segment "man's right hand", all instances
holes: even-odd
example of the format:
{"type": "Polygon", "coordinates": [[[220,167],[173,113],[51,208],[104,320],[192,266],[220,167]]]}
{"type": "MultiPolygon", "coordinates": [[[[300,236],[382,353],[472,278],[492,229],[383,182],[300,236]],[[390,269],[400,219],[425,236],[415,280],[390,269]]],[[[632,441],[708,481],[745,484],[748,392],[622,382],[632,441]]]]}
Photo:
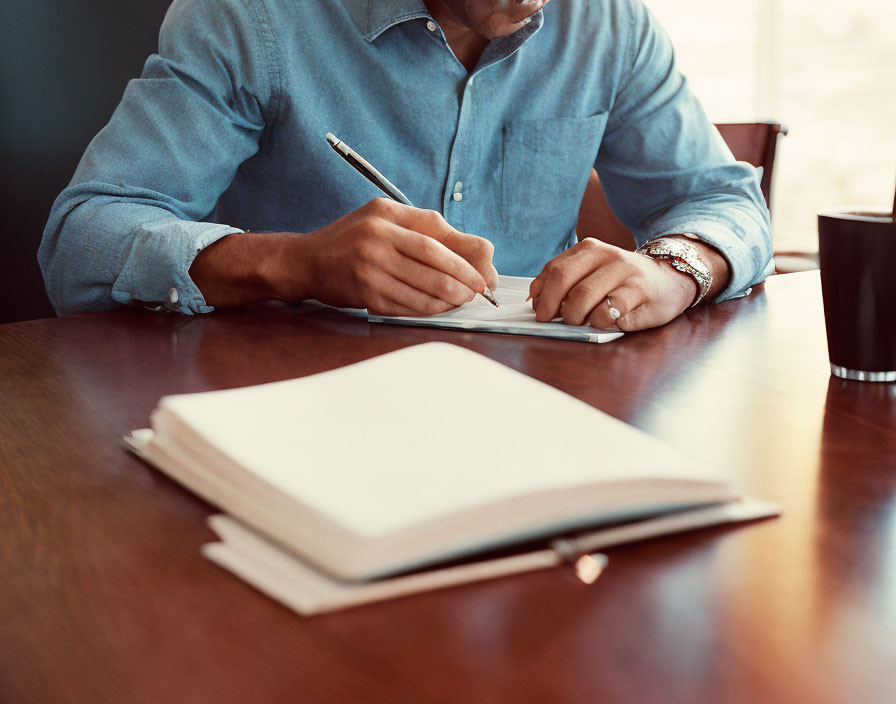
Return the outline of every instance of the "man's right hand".
{"type": "Polygon", "coordinates": [[[437,211],[415,209],[380,197],[324,227],[306,234],[278,233],[248,233],[227,236],[201,252],[190,269],[191,276],[211,306],[237,305],[267,298],[295,301],[313,298],[334,306],[364,308],[381,315],[430,315],[444,312],[467,302],[486,286],[497,287],[498,276],[492,264],[493,246],[488,240],[454,230],[437,211]],[[255,295],[236,295],[243,282],[261,279],[264,283],[256,288],[255,295]],[[237,273],[241,267],[259,267],[253,272],[237,273]]]}
{"type": "MultiPolygon", "coordinates": [[[[469,301],[489,283],[497,284],[497,273],[491,264],[493,247],[486,239],[459,232],[450,226],[438,212],[414,208],[383,198],[377,198],[327,226],[303,236],[300,251],[309,264],[310,296],[331,305],[364,308],[382,315],[430,315],[444,312],[469,301]]],[[[287,288],[284,298],[292,298],[287,288]]]]}

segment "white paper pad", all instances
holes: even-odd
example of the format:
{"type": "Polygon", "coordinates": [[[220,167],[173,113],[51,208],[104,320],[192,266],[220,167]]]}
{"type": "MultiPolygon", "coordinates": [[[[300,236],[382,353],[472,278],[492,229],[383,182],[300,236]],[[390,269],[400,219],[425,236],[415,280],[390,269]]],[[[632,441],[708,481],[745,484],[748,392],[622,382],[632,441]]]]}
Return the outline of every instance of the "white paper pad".
{"type": "Polygon", "coordinates": [[[493,293],[500,306],[496,308],[479,295],[472,301],[446,313],[426,317],[380,316],[357,309],[342,309],[352,314],[367,318],[371,322],[429,327],[481,332],[490,332],[600,343],[611,341],[622,336],[623,332],[600,330],[586,326],[574,326],[558,321],[545,323],[537,321],[531,303],[526,301],[532,278],[501,275],[498,289],[493,293]]]}

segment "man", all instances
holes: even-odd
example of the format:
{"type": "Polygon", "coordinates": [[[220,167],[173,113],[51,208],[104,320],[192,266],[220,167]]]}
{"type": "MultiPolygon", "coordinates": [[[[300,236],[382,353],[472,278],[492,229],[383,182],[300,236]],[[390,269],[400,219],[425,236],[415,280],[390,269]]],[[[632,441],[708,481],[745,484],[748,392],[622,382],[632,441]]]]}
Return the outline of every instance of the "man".
{"type": "Polygon", "coordinates": [[[296,301],[308,298],[390,314],[433,314],[458,306],[497,281],[497,273],[537,276],[531,288],[537,319],[633,330],[661,325],[702,299],[719,301],[738,295],[767,274],[771,256],[768,216],[753,167],[735,162],[674,67],[671,44],[639,0],[442,0],[175,0],[162,27],[158,54],[149,58],[141,78],[131,82],[109,124],[89,146],[72,182],[54,204],[39,254],[50,298],[60,314],[109,308],[116,303],[146,304],[193,314],[270,298],[296,301]],[[574,244],[576,215],[590,170],[595,164],[611,205],[647,253],[628,252],[591,238],[574,244]],[[419,209],[374,197],[379,193],[331,151],[324,137],[328,130],[346,141],[404,191],[419,209]]]}

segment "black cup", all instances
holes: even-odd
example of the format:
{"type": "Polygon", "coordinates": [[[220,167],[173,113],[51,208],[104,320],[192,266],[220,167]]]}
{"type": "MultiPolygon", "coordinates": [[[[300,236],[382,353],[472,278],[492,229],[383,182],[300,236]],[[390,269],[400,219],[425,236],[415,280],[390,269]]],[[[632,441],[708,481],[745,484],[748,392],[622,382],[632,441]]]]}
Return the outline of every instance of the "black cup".
{"type": "Polygon", "coordinates": [[[852,208],[820,213],[818,219],[820,268],[831,373],[841,378],[883,382],[896,381],[896,221],[889,211],[858,208],[852,208]]]}

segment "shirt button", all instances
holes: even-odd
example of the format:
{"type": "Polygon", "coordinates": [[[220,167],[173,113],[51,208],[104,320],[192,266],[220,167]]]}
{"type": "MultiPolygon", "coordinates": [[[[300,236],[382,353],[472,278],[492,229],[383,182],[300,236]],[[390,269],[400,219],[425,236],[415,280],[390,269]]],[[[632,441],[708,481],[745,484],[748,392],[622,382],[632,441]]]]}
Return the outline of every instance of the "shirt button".
{"type": "Polygon", "coordinates": [[[454,192],[452,197],[454,201],[461,201],[464,195],[460,192],[454,192]]]}
{"type": "Polygon", "coordinates": [[[472,88],[475,76],[471,76],[468,78],[467,87],[468,88],[472,88]]]}
{"type": "Polygon", "coordinates": [[[427,28],[430,32],[434,32],[436,30],[437,26],[434,21],[430,20],[426,22],[426,26],[427,28]]]}
{"type": "Polygon", "coordinates": [[[176,288],[170,288],[168,295],[168,299],[171,304],[176,304],[179,300],[179,293],[176,288]]]}

